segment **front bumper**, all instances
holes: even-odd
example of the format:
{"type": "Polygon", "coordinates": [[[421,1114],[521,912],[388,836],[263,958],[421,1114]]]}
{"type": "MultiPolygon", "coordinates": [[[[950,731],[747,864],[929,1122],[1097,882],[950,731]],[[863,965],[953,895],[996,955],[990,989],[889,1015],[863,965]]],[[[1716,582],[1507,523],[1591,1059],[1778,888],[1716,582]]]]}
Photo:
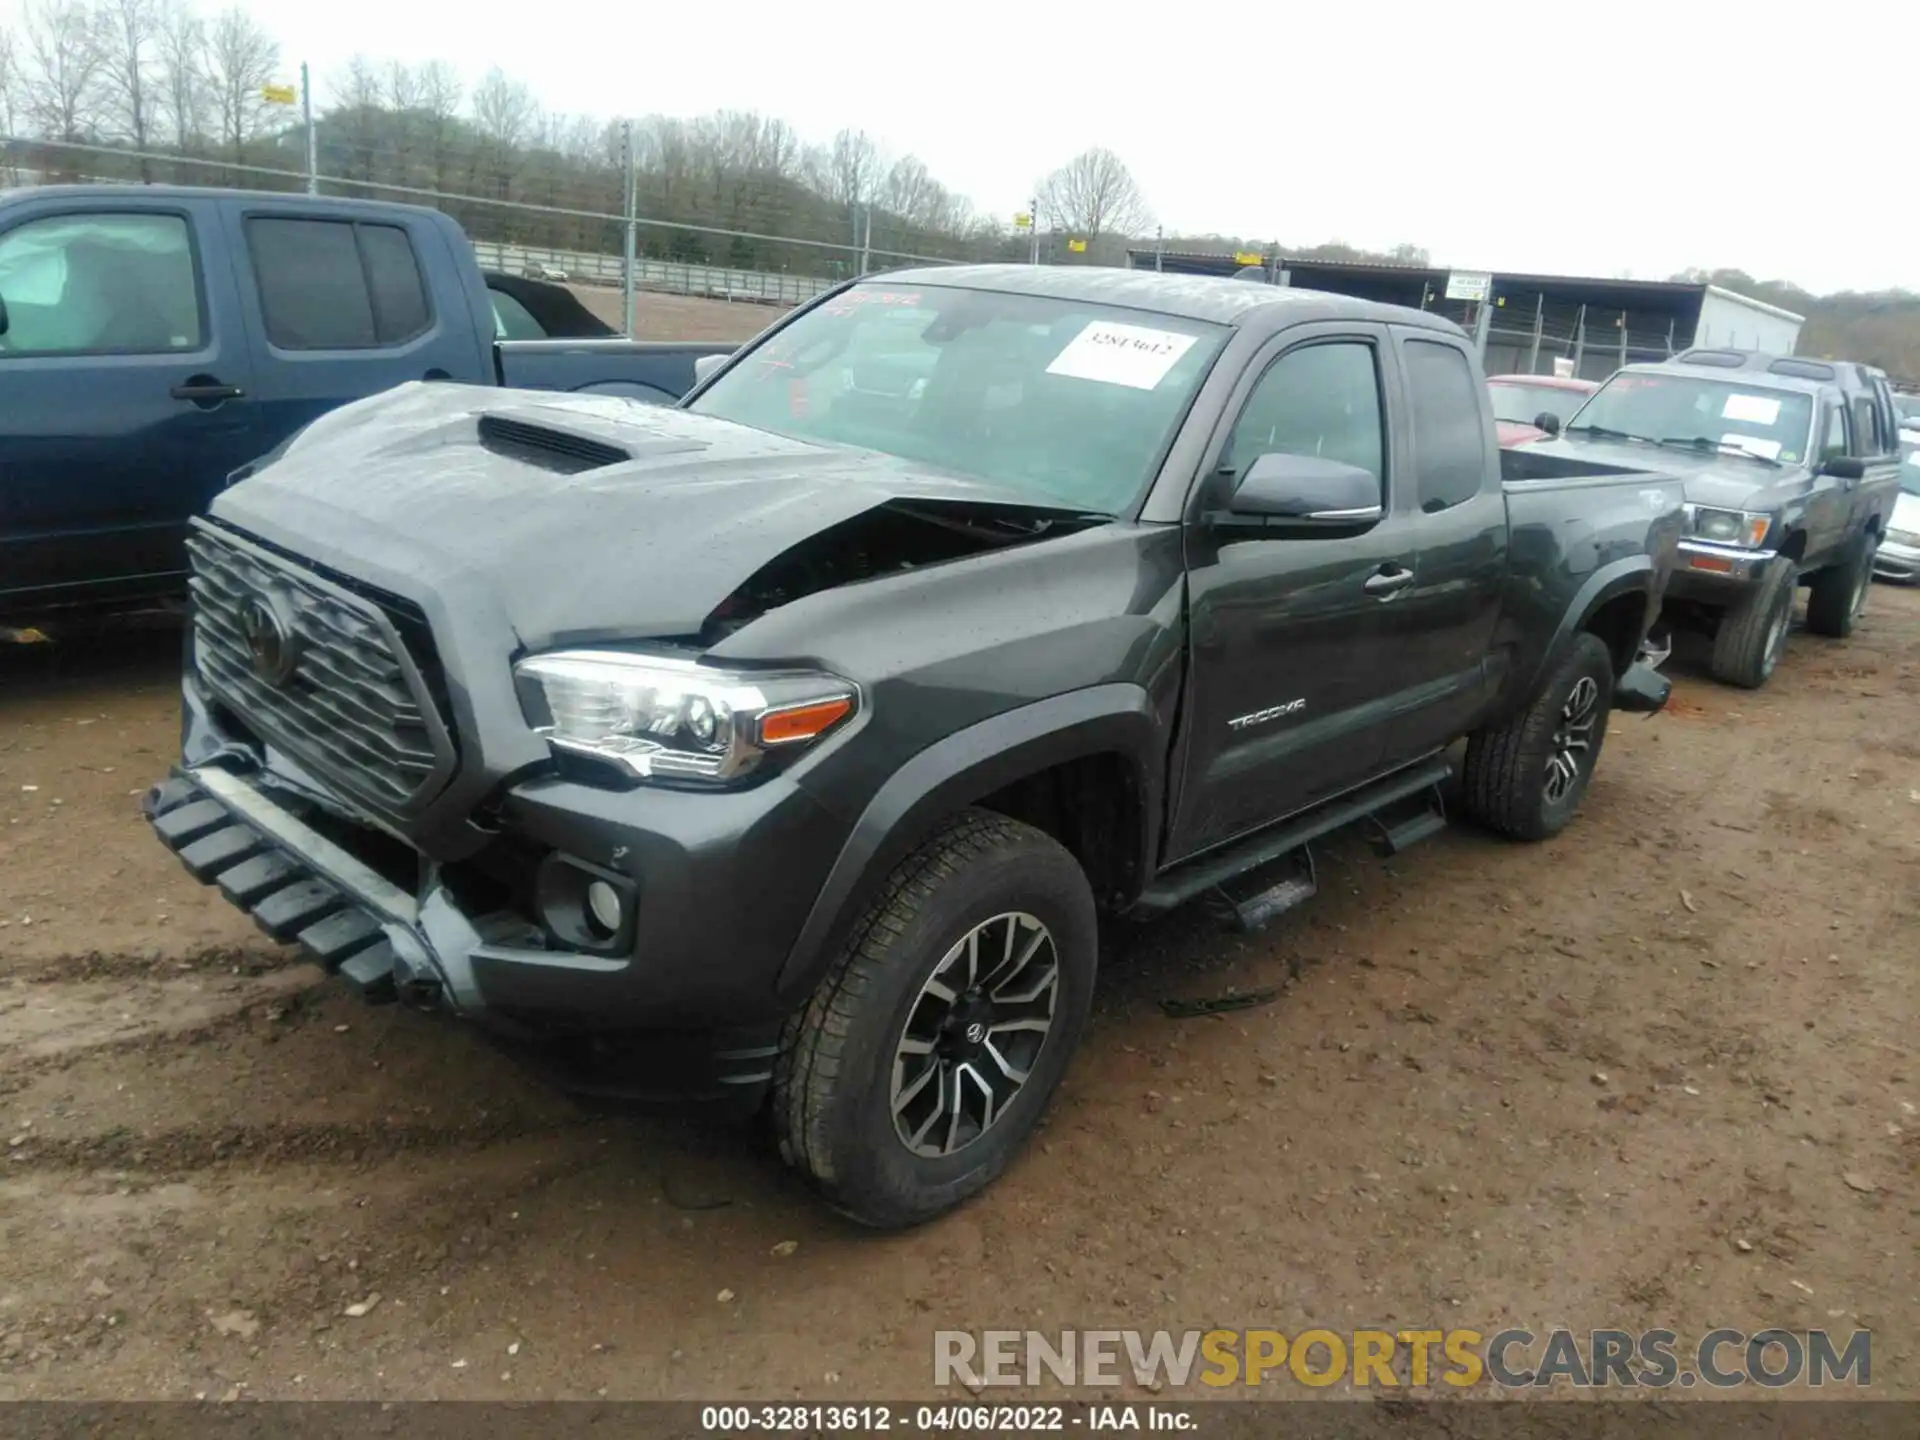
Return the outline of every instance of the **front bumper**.
{"type": "Polygon", "coordinates": [[[1920,582],[1920,548],[1888,541],[1881,544],[1876,551],[1873,572],[1876,577],[1906,583],[1920,582]]]}
{"type": "Polygon", "coordinates": [[[710,953],[649,952],[646,937],[687,918],[666,893],[646,897],[653,928],[636,923],[633,954],[595,954],[562,948],[523,919],[476,912],[460,899],[465,888],[438,866],[422,863],[420,884],[412,893],[302,817],[269,781],[225,766],[209,764],[180,770],[149,792],[143,805],[155,832],[197,880],[214,885],[273,939],[294,944],[373,1003],[400,1001],[473,1019],[572,1089],[634,1099],[714,1099],[752,1108],[770,1082],[784,1007],[772,990],[787,948],[777,943],[755,950],[740,905],[712,920],[710,953]]]}
{"type": "Polygon", "coordinates": [[[1670,576],[1666,591],[1667,597],[1724,606],[1736,603],[1758,581],[1761,574],[1778,552],[1771,550],[1754,550],[1697,539],[1684,539],[1679,544],[1678,561],[1670,576]]]}

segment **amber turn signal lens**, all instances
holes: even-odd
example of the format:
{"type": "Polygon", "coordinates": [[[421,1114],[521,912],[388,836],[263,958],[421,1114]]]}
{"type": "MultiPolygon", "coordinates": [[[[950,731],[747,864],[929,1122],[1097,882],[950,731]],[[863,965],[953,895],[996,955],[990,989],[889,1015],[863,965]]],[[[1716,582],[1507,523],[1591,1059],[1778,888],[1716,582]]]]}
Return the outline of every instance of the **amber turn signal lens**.
{"type": "Polygon", "coordinates": [[[1730,573],[1734,568],[1732,560],[1714,556],[1694,555],[1688,557],[1689,566],[1695,569],[1719,573],[1730,573]]]}
{"type": "Polygon", "coordinates": [[[830,700],[808,704],[772,712],[762,717],[759,724],[760,742],[764,745],[777,745],[815,738],[850,713],[854,704],[850,697],[840,697],[830,700]]]}

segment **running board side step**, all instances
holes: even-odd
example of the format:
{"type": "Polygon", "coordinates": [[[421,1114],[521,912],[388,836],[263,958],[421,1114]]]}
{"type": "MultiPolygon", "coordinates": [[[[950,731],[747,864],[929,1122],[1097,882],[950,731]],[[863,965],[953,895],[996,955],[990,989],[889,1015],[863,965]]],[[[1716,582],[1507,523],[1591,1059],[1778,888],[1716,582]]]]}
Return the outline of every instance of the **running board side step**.
{"type": "Polygon", "coordinates": [[[1391,856],[1444,827],[1446,821],[1438,789],[1451,775],[1451,766],[1436,754],[1293,819],[1244,838],[1219,851],[1206,854],[1166,872],[1145,889],[1132,908],[1139,915],[1163,914],[1210,890],[1216,903],[1240,928],[1253,929],[1314,895],[1318,885],[1309,843],[1360,821],[1369,821],[1374,847],[1391,856]],[[1403,814],[1416,799],[1421,802],[1410,816],[1403,814]]]}

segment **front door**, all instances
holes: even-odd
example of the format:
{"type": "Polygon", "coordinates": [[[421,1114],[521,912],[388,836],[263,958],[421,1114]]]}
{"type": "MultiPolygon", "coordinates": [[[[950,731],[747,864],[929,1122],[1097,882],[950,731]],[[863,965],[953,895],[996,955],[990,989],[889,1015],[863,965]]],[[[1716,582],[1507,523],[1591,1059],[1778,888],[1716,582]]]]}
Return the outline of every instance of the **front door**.
{"type": "Polygon", "coordinates": [[[1187,543],[1191,652],[1169,860],[1184,858],[1350,788],[1384,768],[1391,699],[1407,666],[1398,600],[1413,584],[1417,553],[1411,497],[1390,473],[1384,378],[1392,361],[1380,326],[1336,326],[1289,331],[1244,391],[1230,427],[1211,452],[1187,543]],[[1271,452],[1313,455],[1357,465],[1381,478],[1386,514],[1362,534],[1277,538],[1218,520],[1238,478],[1259,455],[1271,452]]]}
{"type": "Polygon", "coordinates": [[[1822,401],[1820,434],[1813,459],[1813,472],[1806,508],[1807,547],[1803,559],[1810,566],[1827,563],[1835,557],[1846,536],[1853,508],[1856,483],[1822,472],[1826,461],[1854,454],[1849,432],[1848,413],[1844,400],[1828,396],[1822,401]]]}
{"type": "Polygon", "coordinates": [[[177,585],[184,570],[184,529],[232,470],[252,455],[251,367],[244,346],[229,342],[235,326],[229,276],[217,245],[205,247],[193,208],[132,202],[71,204],[52,198],[44,205],[20,207],[0,235],[0,295],[7,321],[0,339],[0,594],[10,608],[165,591],[177,585]]]}

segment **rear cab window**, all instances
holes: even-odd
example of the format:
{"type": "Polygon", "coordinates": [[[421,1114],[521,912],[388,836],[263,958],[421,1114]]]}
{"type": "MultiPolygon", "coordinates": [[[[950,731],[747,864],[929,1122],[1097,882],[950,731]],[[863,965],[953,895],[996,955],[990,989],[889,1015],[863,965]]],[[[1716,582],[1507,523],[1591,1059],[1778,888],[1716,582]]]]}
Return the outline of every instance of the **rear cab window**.
{"type": "Polygon", "coordinates": [[[1464,350],[1438,341],[1407,338],[1403,345],[1411,407],[1418,506],[1423,513],[1436,513],[1469,500],[1483,488],[1491,471],[1481,392],[1464,350]]]}
{"type": "Polygon", "coordinates": [[[246,219],[245,230],[268,340],[282,350],[380,349],[401,346],[427,333],[433,322],[431,303],[410,237],[403,226],[346,220],[256,216],[246,219]]]}

